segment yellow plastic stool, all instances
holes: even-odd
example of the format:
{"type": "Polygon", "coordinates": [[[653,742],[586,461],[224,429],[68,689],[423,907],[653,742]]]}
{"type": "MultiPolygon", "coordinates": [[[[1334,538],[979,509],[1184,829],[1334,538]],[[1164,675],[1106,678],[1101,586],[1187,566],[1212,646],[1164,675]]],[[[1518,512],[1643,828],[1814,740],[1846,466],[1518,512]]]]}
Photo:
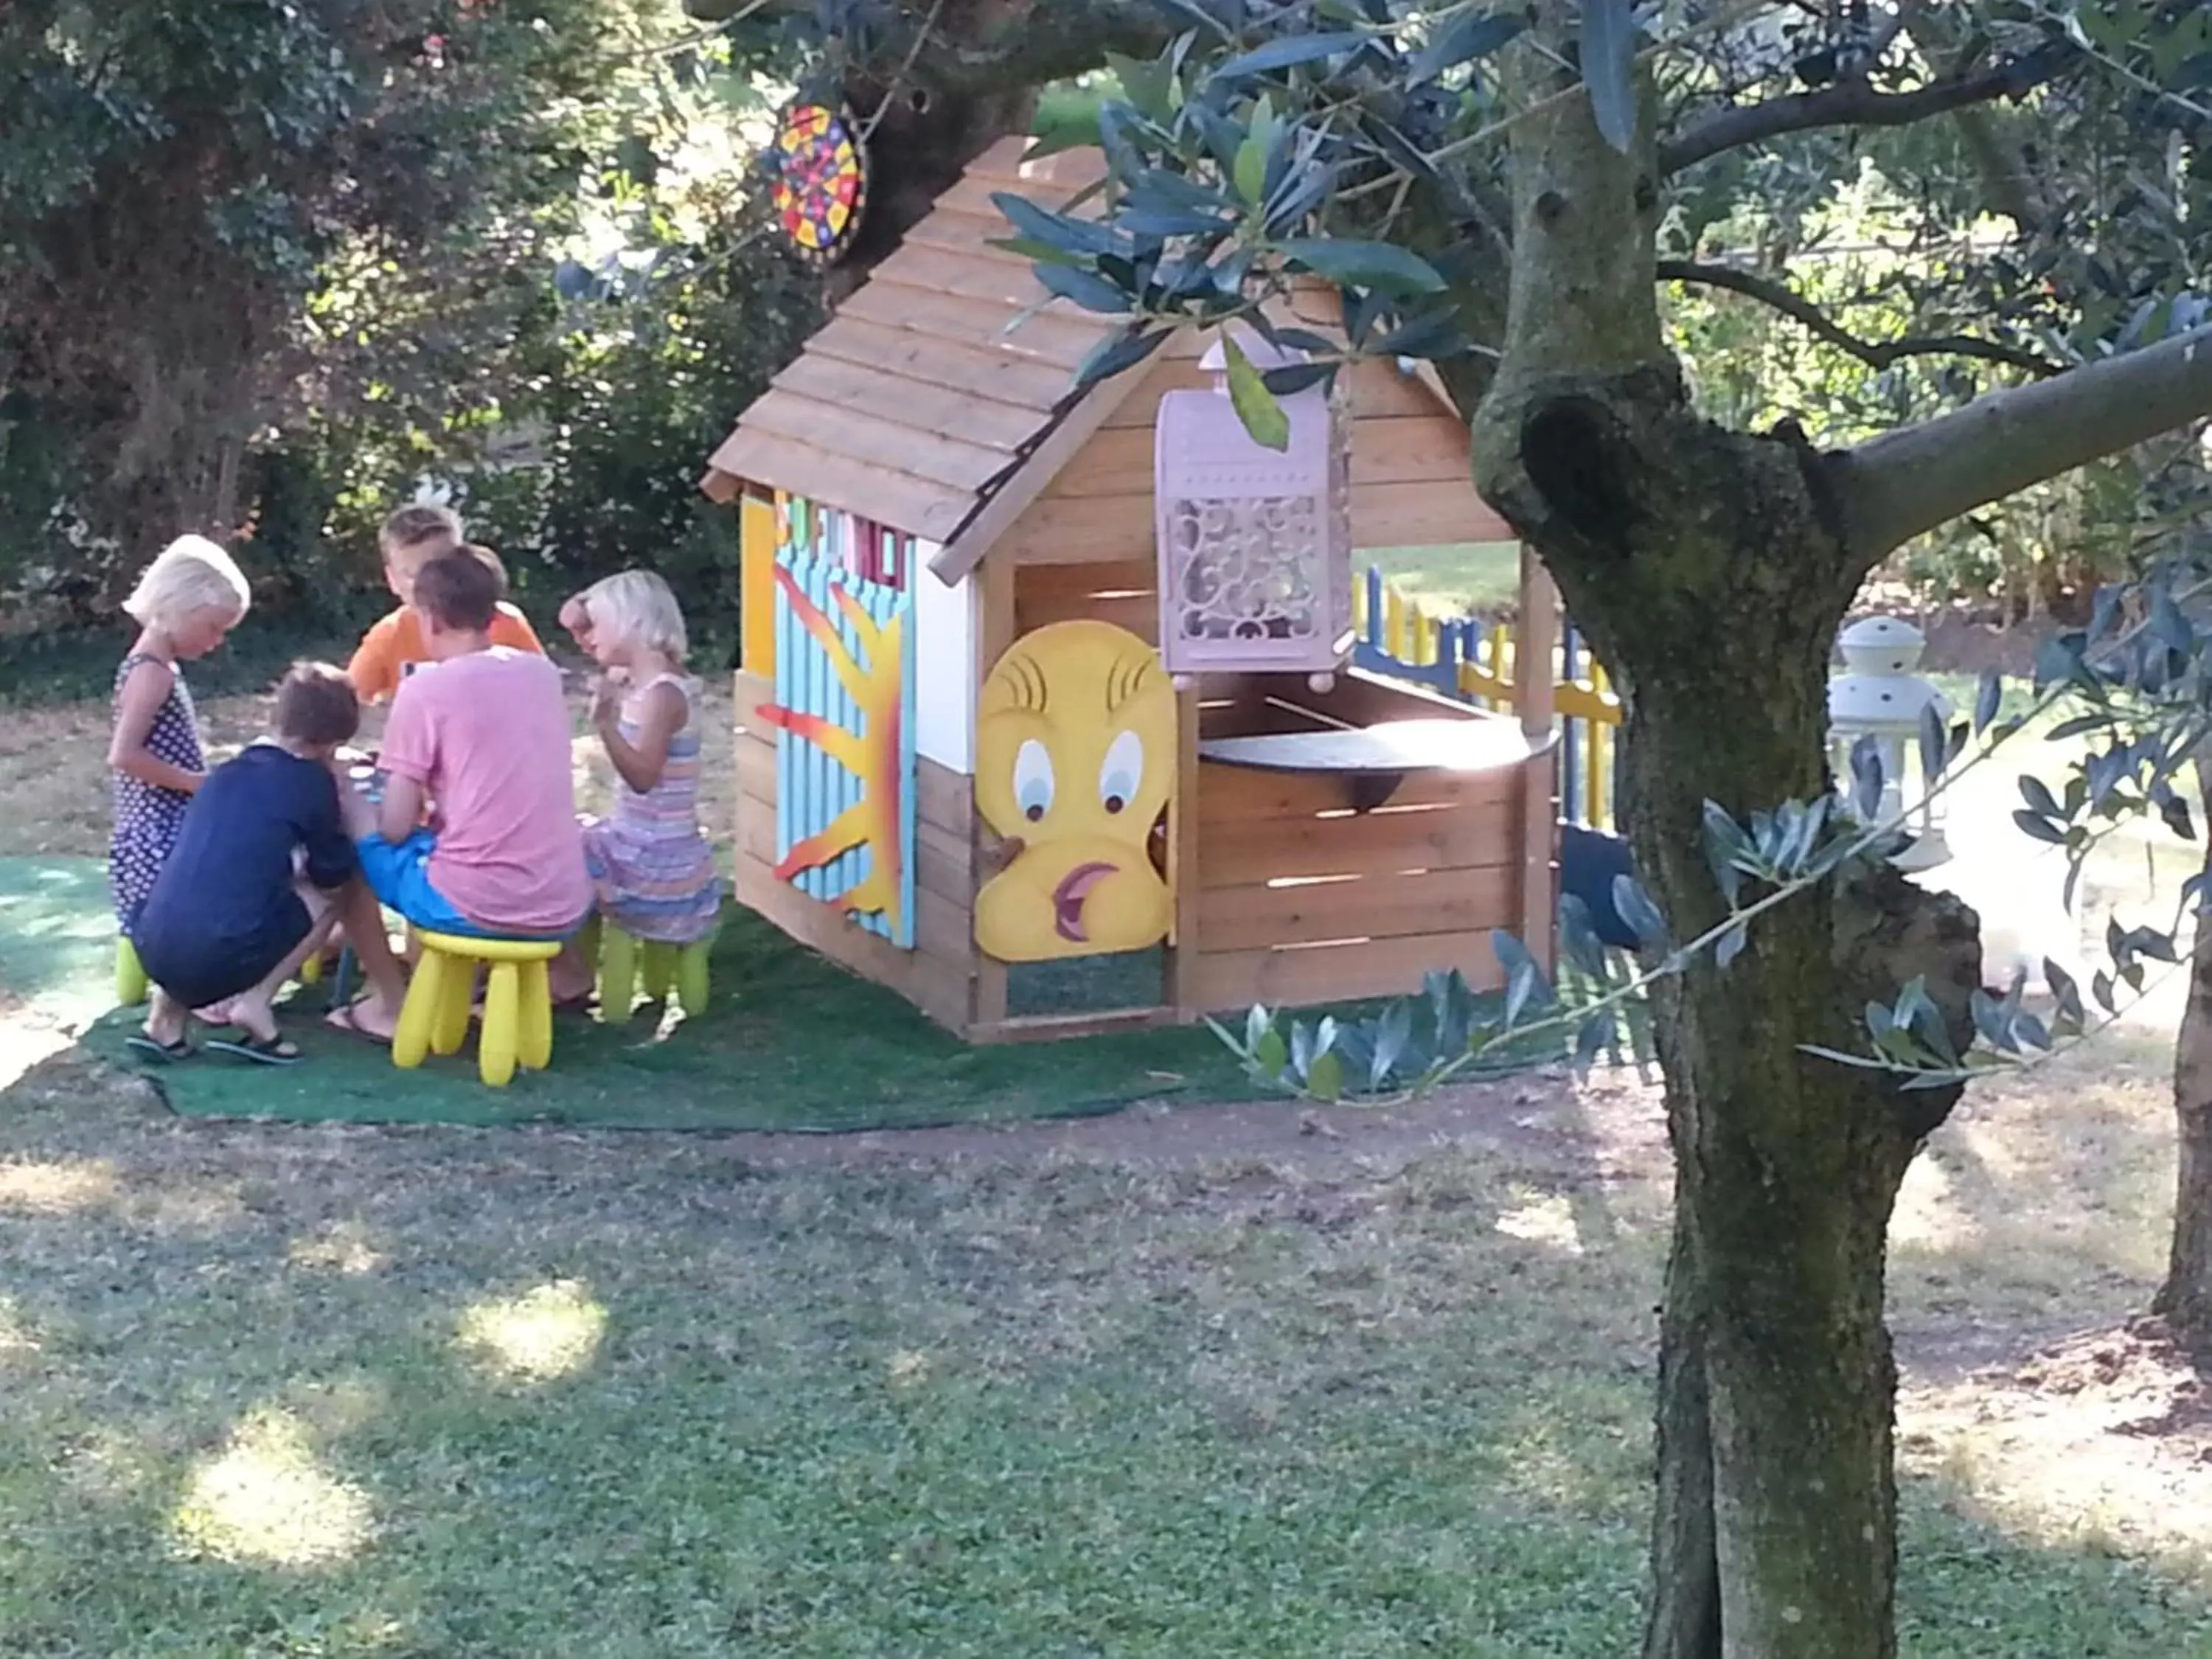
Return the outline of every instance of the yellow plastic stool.
{"type": "MultiPolygon", "coordinates": [[[[128,936],[118,937],[115,972],[115,989],[119,1006],[137,1006],[146,1001],[150,988],[149,978],[128,936]]],[[[323,963],[319,953],[308,957],[297,976],[301,984],[311,987],[319,984],[323,975],[323,963]]]]}
{"type": "Polygon", "coordinates": [[[115,971],[115,990],[119,1006],[136,1006],[146,1000],[149,991],[149,981],[131,941],[127,936],[120,936],[118,942],[115,971]]]}
{"type": "Polygon", "coordinates": [[[599,997],[602,1023],[621,1024],[630,1019],[637,990],[641,988],[649,1000],[664,1001],[672,990],[687,1018],[697,1018],[705,1012],[709,991],[709,957],[712,936],[686,945],[641,939],[614,925],[599,924],[599,997]]]}
{"type": "Polygon", "coordinates": [[[489,1087],[507,1086],[518,1066],[540,1071],[550,1064],[552,1047],[552,1017],[548,965],[562,947],[556,939],[473,938],[422,930],[418,935],[421,951],[395,1032],[392,1051],[395,1066],[406,1069],[419,1066],[428,1054],[457,1054],[466,1037],[477,963],[489,969],[479,1042],[479,1075],[489,1087]]]}

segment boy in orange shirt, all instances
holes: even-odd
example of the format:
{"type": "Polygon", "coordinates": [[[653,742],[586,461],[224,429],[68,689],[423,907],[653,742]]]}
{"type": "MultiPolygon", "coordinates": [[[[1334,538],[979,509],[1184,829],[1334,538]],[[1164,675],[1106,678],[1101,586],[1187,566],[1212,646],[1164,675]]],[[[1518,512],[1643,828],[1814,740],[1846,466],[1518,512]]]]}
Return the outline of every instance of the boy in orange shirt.
{"type": "MultiPolygon", "coordinates": [[[[346,672],[362,702],[388,702],[405,677],[432,660],[411,599],[416,575],[431,559],[463,549],[463,526],[457,514],[444,506],[424,504],[403,507],[388,517],[379,536],[386,581],[399,606],[374,624],[362,640],[346,672]]],[[[543,656],[543,647],[521,611],[501,599],[489,633],[491,644],[543,656]]],[[[504,573],[488,550],[467,549],[497,573],[504,589],[504,573]]]]}

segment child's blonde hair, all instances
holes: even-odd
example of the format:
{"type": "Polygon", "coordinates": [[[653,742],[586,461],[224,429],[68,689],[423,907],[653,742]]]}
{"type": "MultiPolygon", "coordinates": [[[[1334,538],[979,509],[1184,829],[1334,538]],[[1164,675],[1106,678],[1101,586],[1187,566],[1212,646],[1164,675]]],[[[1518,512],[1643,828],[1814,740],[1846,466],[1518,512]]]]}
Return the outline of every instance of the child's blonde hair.
{"type": "Polygon", "coordinates": [[[196,611],[221,610],[231,613],[234,622],[244,617],[251,604],[250,586],[236,563],[222,548],[204,537],[186,534],[170,544],[146,568],[122,608],[143,627],[174,627],[196,611]]]}
{"type": "Polygon", "coordinates": [[[593,635],[665,653],[672,660],[680,661],[688,654],[688,635],[680,606],[666,582],[655,573],[632,568],[602,580],[586,591],[581,597],[593,635]]]}

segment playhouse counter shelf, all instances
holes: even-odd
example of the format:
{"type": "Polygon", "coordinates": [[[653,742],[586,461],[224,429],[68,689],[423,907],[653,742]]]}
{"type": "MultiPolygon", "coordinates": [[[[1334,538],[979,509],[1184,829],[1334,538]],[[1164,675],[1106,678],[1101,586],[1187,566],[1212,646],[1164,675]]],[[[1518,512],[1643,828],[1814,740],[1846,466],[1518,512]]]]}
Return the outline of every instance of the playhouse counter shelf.
{"type": "Polygon", "coordinates": [[[1200,758],[1211,763],[1258,770],[1332,777],[1342,780],[1348,805],[1357,812],[1368,812],[1388,803],[1411,775],[1434,773],[1468,775],[1513,770],[1550,752],[1557,739],[1551,732],[1531,736],[1511,720],[1447,719],[1404,719],[1360,728],[1330,729],[1205,739],[1200,744],[1200,758]]]}

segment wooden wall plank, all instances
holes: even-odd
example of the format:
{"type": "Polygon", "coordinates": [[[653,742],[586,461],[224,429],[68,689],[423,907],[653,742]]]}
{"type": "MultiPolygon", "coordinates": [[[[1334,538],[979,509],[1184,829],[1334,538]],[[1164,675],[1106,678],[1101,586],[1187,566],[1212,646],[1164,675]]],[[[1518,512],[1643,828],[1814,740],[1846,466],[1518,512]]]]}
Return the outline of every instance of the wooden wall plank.
{"type": "MultiPolygon", "coordinates": [[[[1351,368],[1351,406],[1358,421],[1423,418],[1459,428],[1462,443],[1466,443],[1465,429],[1448,414],[1442,412],[1431,395],[1413,378],[1399,374],[1392,364],[1370,360],[1351,368]]],[[[1170,390],[1182,388],[1202,389],[1211,386],[1212,377],[1200,369],[1194,356],[1164,357],[1148,374],[1145,382],[1109,421],[1109,428],[1152,428],[1161,398],[1170,390]]]]}
{"type": "Polygon", "coordinates": [[[1201,762],[1199,756],[1203,699],[1203,685],[1177,693],[1176,791],[1167,821],[1167,874],[1173,896],[1173,920],[1163,965],[1162,994],[1164,1001],[1192,1017],[1199,1012],[1188,982],[1205,935],[1201,901],[1203,831],[1200,814],[1201,762]]]}
{"type": "Polygon", "coordinates": [[[1255,823],[1209,836],[1204,846],[1201,879],[1208,887],[1255,884],[1281,878],[1395,873],[1419,870],[1469,869],[1518,864],[1519,835],[1516,802],[1494,800],[1466,806],[1386,807],[1357,817],[1255,823]]]}
{"type": "MultiPolygon", "coordinates": [[[[1487,540],[1496,516],[1475,493],[1470,477],[1469,440],[1467,431],[1451,420],[1431,414],[1358,419],[1353,428],[1352,477],[1355,488],[1431,482],[1455,486],[1464,492],[1466,520],[1474,531],[1462,539],[1487,540]]],[[[1152,494],[1155,464],[1153,433],[1150,424],[1103,429],[1054,481],[1048,494],[1052,500],[1071,500],[1152,494]]]]}
{"type": "Polygon", "coordinates": [[[777,738],[775,730],[761,720],[757,712],[760,705],[774,701],[773,682],[769,678],[740,671],[734,675],[732,687],[736,731],[772,745],[777,738]]]}
{"type": "MultiPolygon", "coordinates": [[[[1351,813],[1346,780],[1329,776],[1273,772],[1208,762],[1200,769],[1198,812],[1207,826],[1222,825],[1221,834],[1233,841],[1239,826],[1254,823],[1340,818],[1351,813]]],[[[1519,782],[1510,770],[1468,775],[1430,773],[1409,775],[1385,805],[1395,809],[1424,805],[1505,806],[1519,800],[1519,782]]]]}
{"type": "Polygon", "coordinates": [[[1364,483],[1355,480],[1352,494],[1352,532],[1355,549],[1443,546],[1464,543],[1513,539],[1512,532],[1464,480],[1424,483],[1364,483]]]}
{"type": "Polygon", "coordinates": [[[1190,988],[1194,1006],[1211,1013],[1239,1013],[1255,1004],[1291,1008],[1418,993],[1427,973],[1457,969],[1476,989],[1496,988],[1503,979],[1486,934],[1440,933],[1312,948],[1201,954],[1193,972],[1190,988]]]}
{"type": "Polygon", "coordinates": [[[773,815],[777,797],[778,783],[774,744],[758,741],[748,734],[742,734],[736,740],[736,775],[739,800],[748,807],[757,806],[773,815]]]}
{"type": "Polygon", "coordinates": [[[967,838],[974,821],[974,780],[925,758],[917,767],[918,813],[920,821],[943,829],[956,837],[967,838]]]}
{"type": "MultiPolygon", "coordinates": [[[[737,896],[795,940],[864,978],[885,987],[913,1003],[927,1017],[957,1032],[965,1029],[964,982],[945,971],[937,958],[923,952],[902,951],[785,884],[777,881],[756,855],[738,860],[737,896]]],[[[773,845],[773,823],[768,826],[768,842],[773,845]]]]}
{"type": "MultiPolygon", "coordinates": [[[[1012,557],[1018,562],[1089,562],[1143,557],[1156,551],[1153,499],[1148,483],[1143,493],[1069,496],[1062,491],[1066,472],[1012,525],[993,550],[993,557],[1012,557]]],[[[1354,484],[1351,502],[1355,549],[1444,545],[1511,537],[1468,484],[1458,482],[1354,484]]]]}
{"type": "Polygon", "coordinates": [[[1148,489],[1143,495],[1069,500],[1056,499],[1049,492],[1030,506],[991,548],[988,562],[1010,560],[1017,563],[1087,563],[1156,558],[1157,550],[1152,495],[1148,489]]]}
{"type": "Polygon", "coordinates": [[[1483,868],[1358,877],[1285,886],[1247,885],[1205,889],[1198,897],[1198,927],[1206,951],[1241,951],[1304,942],[1470,933],[1517,927],[1518,877],[1511,865],[1483,868]]]}
{"type": "Polygon", "coordinates": [[[967,836],[957,836],[937,825],[924,822],[917,824],[917,884],[962,905],[971,908],[978,885],[972,838],[967,836]]]}

